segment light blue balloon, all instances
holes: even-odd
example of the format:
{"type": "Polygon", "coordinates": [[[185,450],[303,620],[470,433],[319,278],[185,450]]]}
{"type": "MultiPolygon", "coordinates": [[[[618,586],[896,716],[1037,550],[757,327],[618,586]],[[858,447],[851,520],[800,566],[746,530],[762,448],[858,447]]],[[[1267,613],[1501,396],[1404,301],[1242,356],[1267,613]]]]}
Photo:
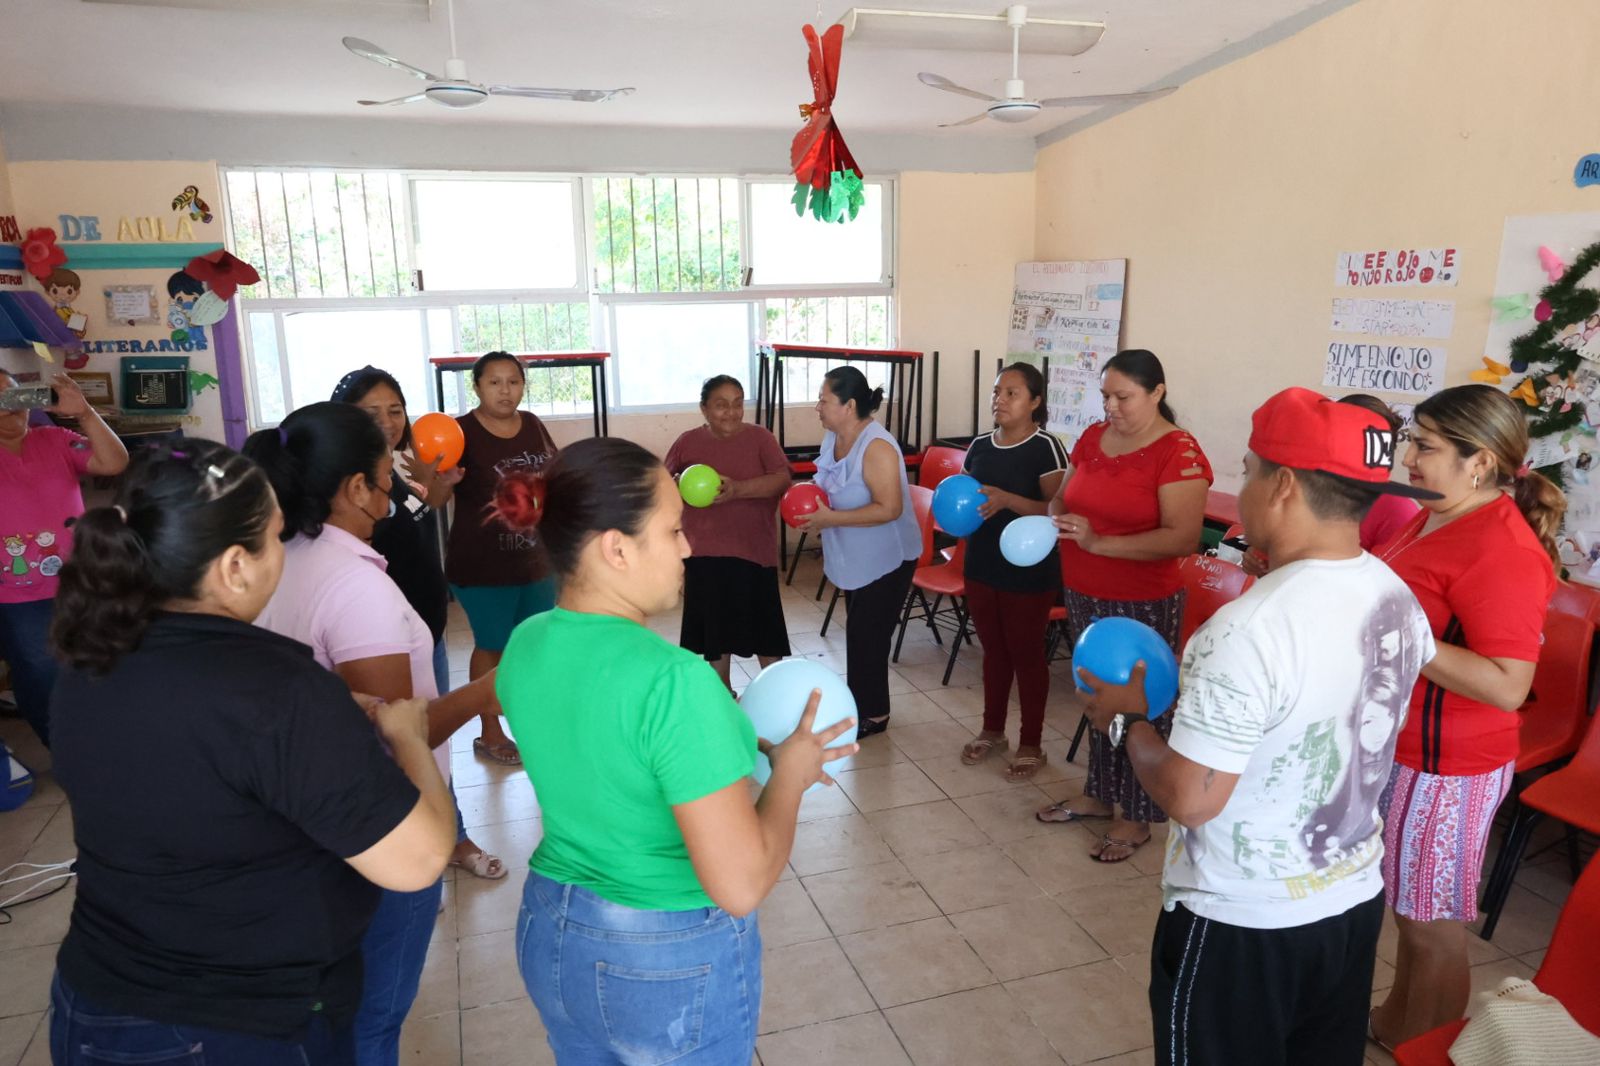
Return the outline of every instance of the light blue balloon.
{"type": "Polygon", "coordinates": [[[1172,707],[1178,692],[1178,665],[1170,646],[1153,628],[1139,621],[1124,617],[1108,617],[1093,621],[1078,638],[1072,656],[1074,679],[1079,691],[1089,691],[1076,674],[1080,667],[1102,681],[1121,685],[1129,681],[1134,664],[1142,660],[1146,665],[1144,687],[1150,719],[1158,718],[1172,707]]]}
{"type": "Polygon", "coordinates": [[[1048,557],[1058,540],[1058,532],[1050,517],[1042,515],[1025,515],[1012,520],[1001,533],[999,546],[1002,556],[1015,566],[1024,567],[1036,565],[1048,557]]]}
{"type": "MultiPolygon", "coordinates": [[[[796,730],[812,689],[821,689],[822,696],[813,726],[813,732],[821,732],[843,719],[857,717],[855,700],[844,679],[816,661],[792,657],[767,667],[749,684],[739,702],[751,721],[757,736],[776,744],[786,739],[796,730]]],[[[758,784],[765,785],[773,772],[768,757],[758,751],[752,775],[758,784]]],[[[833,749],[855,743],[858,727],[853,726],[828,746],[833,749]]],[[[827,764],[826,771],[832,776],[849,767],[851,759],[847,757],[827,764]]],[[[809,793],[825,787],[819,782],[807,789],[809,793]]]]}
{"type": "Polygon", "coordinates": [[[932,504],[932,513],[940,528],[953,537],[968,537],[979,528],[984,520],[978,509],[987,501],[979,481],[967,474],[957,474],[943,479],[935,489],[932,504]]]}

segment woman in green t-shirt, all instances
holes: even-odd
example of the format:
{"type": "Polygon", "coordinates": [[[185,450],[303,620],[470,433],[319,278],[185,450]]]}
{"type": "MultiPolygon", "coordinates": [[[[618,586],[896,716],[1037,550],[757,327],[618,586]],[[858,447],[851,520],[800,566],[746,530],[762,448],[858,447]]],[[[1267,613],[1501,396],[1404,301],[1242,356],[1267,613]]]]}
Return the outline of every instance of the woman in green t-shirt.
{"type": "Polygon", "coordinates": [[[819,692],[813,692],[794,734],[771,749],[772,779],[754,802],[748,779],[758,744],[751,725],[707,661],[647,629],[646,618],[678,607],[689,548],[681,523],[683,502],[660,460],[624,439],[598,438],[567,447],[541,474],[509,475],[497,496],[498,513],[513,527],[536,527],[560,581],[558,607],[521,623],[510,638],[495,687],[542,809],[544,837],[531,859],[516,936],[520,968],[559,1064],[670,1060],[682,1066],[748,1066],[754,1049],[761,996],[761,952],[755,910],[776,882],[789,857],[801,794],[825,775],[824,764],[857,750],[855,744],[825,750],[854,720],[812,733],[819,692]]]}

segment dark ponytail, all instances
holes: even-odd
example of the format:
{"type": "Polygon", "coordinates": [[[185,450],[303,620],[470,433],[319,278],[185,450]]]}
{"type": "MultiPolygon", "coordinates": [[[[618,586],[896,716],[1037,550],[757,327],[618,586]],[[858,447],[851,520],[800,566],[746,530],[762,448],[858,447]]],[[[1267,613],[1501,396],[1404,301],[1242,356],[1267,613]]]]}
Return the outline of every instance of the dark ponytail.
{"type": "Polygon", "coordinates": [[[575,573],[582,550],[591,538],[613,528],[629,536],[639,535],[654,507],[658,473],[664,467],[655,455],[631,441],[612,437],[585,439],[563,449],[540,473],[510,472],[502,478],[494,504],[496,516],[513,529],[537,530],[557,573],[564,579],[575,573]]]}
{"type": "Polygon", "coordinates": [[[231,546],[240,545],[257,555],[266,547],[266,532],[276,505],[266,477],[253,463],[222,445],[203,440],[186,440],[137,453],[123,479],[114,505],[89,509],[73,525],[73,554],[61,572],[51,632],[55,648],[72,668],[103,674],[138,647],[154,613],[166,603],[197,599],[202,578],[213,561],[231,546]]]}
{"type": "Polygon", "coordinates": [[[266,472],[285,516],[282,537],[286,542],[296,534],[317,537],[332,511],[331,503],[345,481],[356,473],[364,476],[369,486],[377,489],[377,468],[389,451],[383,432],[365,412],[349,404],[328,401],[310,404],[289,414],[277,428],[258,431],[246,440],[242,452],[266,472]]]}
{"type": "MultiPolygon", "coordinates": [[[[1113,370],[1133,380],[1148,392],[1153,392],[1158,385],[1165,386],[1166,382],[1163,365],[1153,352],[1145,349],[1129,349],[1120,351],[1108,361],[1102,369],[1102,374],[1113,370]]],[[[1164,419],[1176,426],[1177,419],[1164,394],[1158,405],[1159,412],[1164,419]]]]}
{"type": "Polygon", "coordinates": [[[870,388],[864,373],[856,367],[846,365],[829,369],[823,377],[830,390],[842,405],[855,400],[857,417],[864,420],[879,408],[884,398],[884,391],[881,387],[870,388]]]}

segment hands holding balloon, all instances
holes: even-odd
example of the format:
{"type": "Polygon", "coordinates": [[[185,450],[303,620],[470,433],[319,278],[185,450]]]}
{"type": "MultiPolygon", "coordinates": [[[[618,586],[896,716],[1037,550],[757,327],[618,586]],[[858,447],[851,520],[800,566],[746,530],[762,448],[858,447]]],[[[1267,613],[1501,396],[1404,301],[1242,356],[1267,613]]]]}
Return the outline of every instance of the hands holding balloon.
{"type": "Polygon", "coordinates": [[[1095,544],[1100,538],[1086,517],[1077,514],[1053,515],[1053,521],[1059,533],[1060,539],[1072,541],[1085,551],[1093,553],[1095,544]]]}
{"type": "Polygon", "coordinates": [[[978,514],[986,520],[1003,510],[1012,510],[1020,513],[1023,509],[1015,504],[1020,498],[1011,493],[993,486],[982,485],[981,490],[983,501],[978,508],[978,514]]]}
{"type": "Polygon", "coordinates": [[[860,745],[850,742],[830,748],[831,743],[848,733],[854,733],[857,723],[854,717],[845,718],[820,731],[813,731],[823,693],[821,689],[812,689],[795,730],[778,744],[767,743],[761,750],[771,761],[773,778],[786,777],[807,790],[818,784],[833,785],[835,780],[823,769],[829,763],[853,755],[860,745]]]}

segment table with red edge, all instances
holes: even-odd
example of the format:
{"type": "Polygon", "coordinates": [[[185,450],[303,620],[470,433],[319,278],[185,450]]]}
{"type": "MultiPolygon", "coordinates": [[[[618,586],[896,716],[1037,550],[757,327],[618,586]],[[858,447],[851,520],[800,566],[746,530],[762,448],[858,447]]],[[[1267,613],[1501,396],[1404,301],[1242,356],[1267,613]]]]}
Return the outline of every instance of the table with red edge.
{"type": "MultiPolygon", "coordinates": [[[[589,368],[591,379],[592,413],[595,435],[599,437],[609,436],[607,381],[604,362],[611,356],[609,352],[546,352],[542,353],[511,353],[525,369],[589,368]]],[[[429,360],[435,370],[435,400],[443,407],[444,374],[468,372],[480,357],[472,355],[433,356],[429,360]]]]}
{"type": "Polygon", "coordinates": [[[1204,516],[1207,521],[1218,525],[1225,529],[1240,522],[1237,495],[1213,489],[1208,490],[1204,516]]]}

